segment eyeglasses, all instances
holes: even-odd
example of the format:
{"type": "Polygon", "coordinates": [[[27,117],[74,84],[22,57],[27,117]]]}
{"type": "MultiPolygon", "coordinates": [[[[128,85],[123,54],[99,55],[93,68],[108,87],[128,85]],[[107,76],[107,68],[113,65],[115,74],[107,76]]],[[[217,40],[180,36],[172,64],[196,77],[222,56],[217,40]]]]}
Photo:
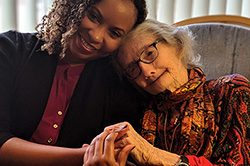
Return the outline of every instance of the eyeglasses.
{"type": "Polygon", "coordinates": [[[150,64],[155,61],[159,54],[158,50],[156,46],[156,45],[164,39],[161,38],[159,39],[158,39],[151,44],[146,47],[141,53],[138,60],[131,62],[124,71],[126,75],[129,79],[134,80],[140,75],[142,71],[139,65],[139,61],[140,62],[147,64],[150,64]]]}

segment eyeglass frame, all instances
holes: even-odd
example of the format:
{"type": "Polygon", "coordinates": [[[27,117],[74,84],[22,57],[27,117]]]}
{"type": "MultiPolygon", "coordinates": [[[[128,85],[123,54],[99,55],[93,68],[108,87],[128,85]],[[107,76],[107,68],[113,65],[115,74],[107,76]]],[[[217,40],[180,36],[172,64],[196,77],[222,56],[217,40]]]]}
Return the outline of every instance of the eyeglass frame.
{"type": "Polygon", "coordinates": [[[142,71],[139,65],[139,61],[140,62],[147,64],[150,64],[154,62],[157,58],[159,54],[158,48],[156,46],[158,43],[164,40],[163,38],[159,38],[154,41],[154,42],[150,44],[141,52],[139,57],[138,60],[135,61],[130,63],[124,70],[124,74],[131,80],[135,80],[136,79],[141,75],[142,71]],[[149,48],[153,46],[156,49],[157,53],[155,57],[152,60],[148,61],[144,60],[142,55],[144,55],[143,53],[149,48]],[[130,69],[132,64],[133,65],[132,67],[136,66],[135,70],[137,67],[139,70],[138,74],[135,75],[137,76],[131,77],[131,76],[128,71],[129,67],[130,69]]]}

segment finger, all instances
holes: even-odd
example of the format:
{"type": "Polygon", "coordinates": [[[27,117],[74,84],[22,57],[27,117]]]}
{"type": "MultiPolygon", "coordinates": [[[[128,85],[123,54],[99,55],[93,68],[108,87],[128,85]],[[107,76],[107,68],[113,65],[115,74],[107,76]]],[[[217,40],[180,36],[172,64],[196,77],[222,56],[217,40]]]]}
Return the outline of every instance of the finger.
{"type": "Polygon", "coordinates": [[[116,138],[118,134],[119,133],[114,132],[112,133],[110,133],[105,140],[104,149],[104,153],[106,157],[109,157],[114,158],[115,155],[114,152],[115,154],[114,149],[114,143],[116,138]]]}
{"type": "Polygon", "coordinates": [[[86,163],[89,159],[89,147],[88,147],[85,152],[83,159],[84,160],[83,163],[86,163]]]}
{"type": "Polygon", "coordinates": [[[89,157],[93,157],[95,154],[95,143],[89,145],[89,150],[88,155],[89,157]]]}
{"type": "Polygon", "coordinates": [[[118,148],[122,148],[129,144],[129,143],[126,138],[122,138],[124,139],[121,139],[117,141],[115,141],[115,146],[114,144],[116,150],[117,147],[118,148]]]}
{"type": "Polygon", "coordinates": [[[118,137],[117,135],[116,141],[118,141],[118,140],[123,138],[126,137],[127,137],[127,133],[129,130],[128,126],[123,127],[122,129],[118,129],[120,130],[115,132],[118,132],[118,137]]]}
{"type": "Polygon", "coordinates": [[[119,123],[105,128],[105,131],[107,131],[111,133],[112,132],[118,132],[118,136],[117,136],[116,140],[118,140],[124,137],[126,137],[126,134],[129,129],[128,124],[125,122],[121,122],[123,123],[119,123]]]}
{"type": "Polygon", "coordinates": [[[88,144],[83,144],[82,147],[83,153],[83,157],[85,155],[86,151],[89,146],[88,144]]]}
{"type": "Polygon", "coordinates": [[[105,139],[109,134],[109,132],[107,131],[105,131],[103,132],[96,137],[95,142],[95,155],[97,156],[101,156],[103,154],[103,150],[105,141],[105,139]]]}
{"type": "Polygon", "coordinates": [[[109,131],[114,132],[112,131],[119,130],[121,127],[122,129],[124,125],[127,125],[127,122],[122,122],[120,123],[116,123],[118,124],[111,125],[105,128],[104,131],[109,131]]]}
{"type": "Polygon", "coordinates": [[[136,148],[135,147],[135,146],[131,144],[126,146],[120,151],[120,152],[118,156],[117,162],[119,163],[119,166],[125,166],[127,161],[128,156],[132,149],[136,148]]]}

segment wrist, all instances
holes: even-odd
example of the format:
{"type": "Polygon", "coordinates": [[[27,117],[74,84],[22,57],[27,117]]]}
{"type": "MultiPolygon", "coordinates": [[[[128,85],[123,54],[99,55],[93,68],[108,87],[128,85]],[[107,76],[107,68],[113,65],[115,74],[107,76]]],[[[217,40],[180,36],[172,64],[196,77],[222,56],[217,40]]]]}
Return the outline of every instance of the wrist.
{"type": "Polygon", "coordinates": [[[177,162],[178,164],[180,160],[180,156],[174,153],[169,152],[164,150],[162,150],[158,148],[154,147],[154,150],[150,152],[152,153],[148,155],[150,156],[150,157],[147,163],[147,165],[160,166],[176,166],[177,162]]]}
{"type": "Polygon", "coordinates": [[[177,166],[189,166],[189,163],[188,158],[183,155],[181,155],[179,161],[174,165],[177,166]]]}

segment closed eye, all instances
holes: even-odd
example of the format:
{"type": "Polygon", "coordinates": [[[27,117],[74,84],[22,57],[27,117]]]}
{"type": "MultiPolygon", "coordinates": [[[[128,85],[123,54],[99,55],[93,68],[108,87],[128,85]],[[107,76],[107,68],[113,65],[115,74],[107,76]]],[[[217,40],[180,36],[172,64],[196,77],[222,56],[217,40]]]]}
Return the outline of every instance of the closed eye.
{"type": "Polygon", "coordinates": [[[120,38],[125,34],[120,30],[118,29],[111,29],[109,33],[110,37],[111,35],[111,38],[115,39],[120,38]]]}
{"type": "Polygon", "coordinates": [[[102,19],[102,17],[98,10],[93,7],[87,10],[87,16],[89,19],[90,20],[95,23],[101,23],[102,19]]]}

